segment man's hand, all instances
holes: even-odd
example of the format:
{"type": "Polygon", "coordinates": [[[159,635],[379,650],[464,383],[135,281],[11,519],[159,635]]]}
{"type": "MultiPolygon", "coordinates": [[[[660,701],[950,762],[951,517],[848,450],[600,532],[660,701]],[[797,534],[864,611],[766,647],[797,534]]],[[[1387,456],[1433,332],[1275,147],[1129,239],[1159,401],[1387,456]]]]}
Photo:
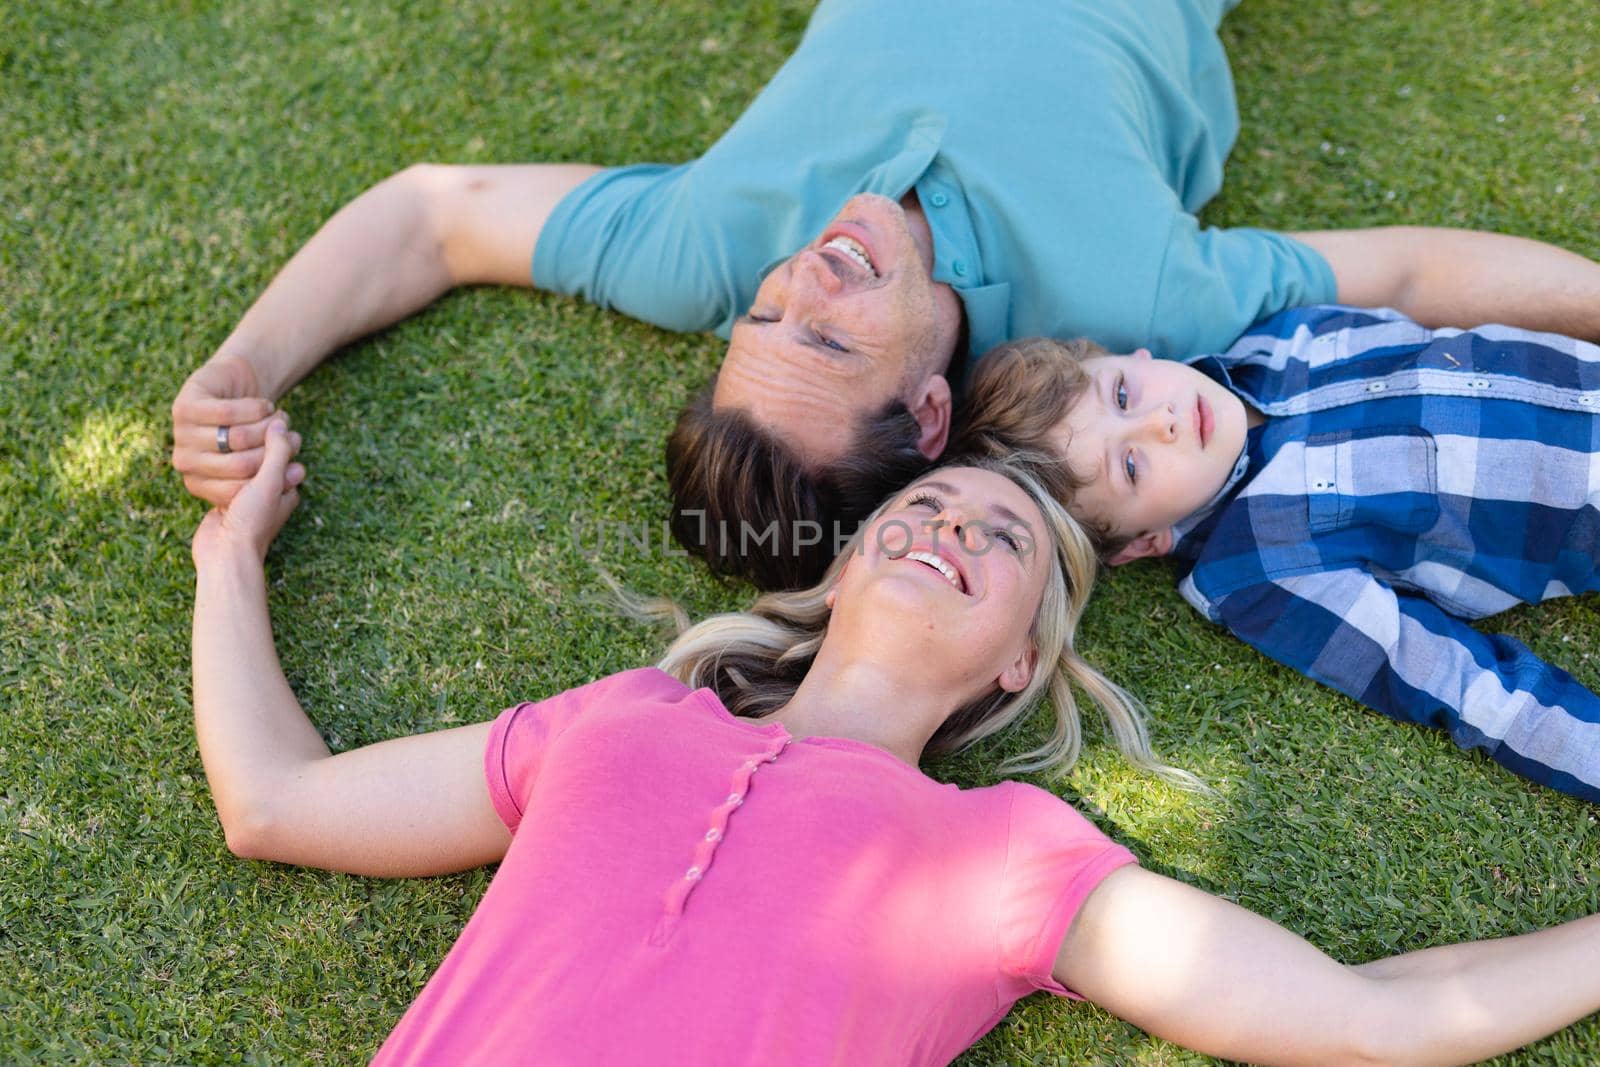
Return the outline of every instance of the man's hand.
{"type": "MultiPolygon", "coordinates": [[[[275,405],[261,392],[253,366],[240,356],[219,355],[196,370],[185,382],[173,403],[173,467],[183,475],[185,487],[194,495],[214,505],[226,506],[257,472],[262,463],[269,424],[275,405]],[[219,427],[227,426],[228,453],[220,451],[219,427]]],[[[290,490],[304,480],[304,467],[291,463],[284,472],[283,490],[290,490]]]]}
{"type": "MultiPolygon", "coordinates": [[[[224,507],[259,468],[271,405],[337,349],[416,312],[456,286],[475,284],[531,285],[530,264],[544,222],[563,197],[599,169],[589,165],[535,164],[499,166],[413,166],[368,190],[329,220],[286,265],[220,347],[220,353],[189,377],[173,404],[174,463],[191,494],[224,507]],[[219,426],[228,426],[228,454],[219,450],[219,426]]],[[[285,468],[285,490],[305,476],[297,463],[285,468]]]]}
{"type": "Polygon", "coordinates": [[[290,459],[301,445],[299,435],[288,431],[286,418],[279,413],[266,423],[265,444],[258,449],[257,472],[253,478],[240,483],[227,508],[213,508],[205,517],[193,538],[192,553],[197,570],[230,556],[238,557],[241,553],[252,554],[257,564],[264,561],[268,548],[298,503],[298,489],[285,484],[290,459]]]}

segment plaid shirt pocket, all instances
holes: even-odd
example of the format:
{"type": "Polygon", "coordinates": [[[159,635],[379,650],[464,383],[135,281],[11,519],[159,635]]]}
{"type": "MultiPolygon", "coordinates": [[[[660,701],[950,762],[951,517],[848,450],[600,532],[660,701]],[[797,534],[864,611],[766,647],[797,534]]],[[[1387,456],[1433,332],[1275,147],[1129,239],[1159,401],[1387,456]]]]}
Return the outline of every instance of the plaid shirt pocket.
{"type": "Polygon", "coordinates": [[[1314,533],[1329,533],[1355,524],[1382,527],[1415,535],[1432,527],[1439,517],[1436,475],[1436,443],[1432,435],[1414,426],[1361,427],[1309,436],[1305,446],[1305,470],[1309,528],[1314,533]]]}

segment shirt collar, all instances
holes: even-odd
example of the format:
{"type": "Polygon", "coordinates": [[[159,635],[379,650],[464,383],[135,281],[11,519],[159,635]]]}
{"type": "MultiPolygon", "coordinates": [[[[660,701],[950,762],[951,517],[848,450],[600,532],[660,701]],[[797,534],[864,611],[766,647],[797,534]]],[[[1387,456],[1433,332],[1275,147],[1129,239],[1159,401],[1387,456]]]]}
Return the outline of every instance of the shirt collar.
{"type": "MultiPolygon", "coordinates": [[[[1249,436],[1248,432],[1239,455],[1229,476],[1212,498],[1191,514],[1173,525],[1174,543],[1179,542],[1209,516],[1223,500],[1227,498],[1243,479],[1249,469],[1249,436]]],[[[1233,384],[1227,369],[1216,356],[1202,355],[1184,362],[1231,391],[1246,404],[1251,404],[1233,384]]]]}
{"type": "Polygon", "coordinates": [[[971,362],[1010,337],[1011,303],[1010,283],[989,277],[974,226],[974,213],[959,175],[943,156],[935,154],[914,185],[933,238],[934,260],[932,280],[951,286],[962,302],[967,328],[967,352],[958,354],[971,362]]]}
{"type": "MultiPolygon", "coordinates": [[[[769,260],[757,271],[753,281],[752,294],[767,274],[790,258],[797,249],[806,245],[852,196],[862,193],[874,193],[898,200],[915,186],[923,197],[922,187],[929,174],[937,168],[936,160],[949,122],[943,113],[928,109],[919,109],[910,116],[897,148],[860,173],[855,181],[840,189],[837,200],[817,204],[826,211],[817,215],[815,226],[808,229],[798,244],[769,260]]],[[[935,247],[940,245],[939,229],[934,227],[935,247]]],[[[965,210],[964,200],[960,210],[965,210]]]]}

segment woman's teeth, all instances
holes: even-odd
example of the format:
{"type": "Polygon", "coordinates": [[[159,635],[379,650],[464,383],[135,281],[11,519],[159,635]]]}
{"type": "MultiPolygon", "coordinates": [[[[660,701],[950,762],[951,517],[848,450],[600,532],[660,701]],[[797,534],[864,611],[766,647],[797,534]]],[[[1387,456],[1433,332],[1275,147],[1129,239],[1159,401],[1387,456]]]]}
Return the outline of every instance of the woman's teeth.
{"type": "Polygon", "coordinates": [[[940,557],[931,553],[919,551],[913,551],[906,554],[905,558],[925,564],[940,572],[958,591],[962,591],[961,579],[957,571],[946,561],[940,557]]]}

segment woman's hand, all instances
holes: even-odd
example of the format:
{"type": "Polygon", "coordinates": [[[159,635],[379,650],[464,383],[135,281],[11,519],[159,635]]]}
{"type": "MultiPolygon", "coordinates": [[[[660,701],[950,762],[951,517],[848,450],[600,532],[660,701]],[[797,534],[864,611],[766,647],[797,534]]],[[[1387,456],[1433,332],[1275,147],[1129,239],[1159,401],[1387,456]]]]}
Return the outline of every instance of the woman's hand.
{"type": "MultiPolygon", "coordinates": [[[[264,455],[264,440],[274,415],[274,406],[260,386],[252,363],[239,355],[218,355],[194,371],[183,385],[172,405],[173,435],[172,465],[183,477],[186,488],[196,496],[216,506],[226,506],[258,471],[264,455]],[[219,447],[224,438],[230,447],[226,453],[219,447]]],[[[288,468],[283,488],[288,489],[303,479],[304,471],[296,464],[288,468]]]]}
{"type": "Polygon", "coordinates": [[[300,441],[279,414],[267,423],[260,467],[225,507],[210,511],[195,534],[192,549],[197,571],[192,653],[197,739],[216,807],[231,849],[240,856],[384,876],[422,875],[460,870],[501,859],[511,839],[490,798],[483,763],[490,723],[388,741],[332,756],[283,676],[274,645],[262,562],[269,546],[299,501],[296,488],[284,486],[285,473],[300,441]]]}
{"type": "Polygon", "coordinates": [[[300,448],[300,436],[288,430],[286,417],[278,413],[267,422],[259,467],[225,508],[213,508],[204,518],[193,539],[192,554],[197,569],[227,555],[245,551],[253,555],[257,562],[264,561],[269,546],[298,503],[297,484],[285,484],[290,460],[300,448]]]}

